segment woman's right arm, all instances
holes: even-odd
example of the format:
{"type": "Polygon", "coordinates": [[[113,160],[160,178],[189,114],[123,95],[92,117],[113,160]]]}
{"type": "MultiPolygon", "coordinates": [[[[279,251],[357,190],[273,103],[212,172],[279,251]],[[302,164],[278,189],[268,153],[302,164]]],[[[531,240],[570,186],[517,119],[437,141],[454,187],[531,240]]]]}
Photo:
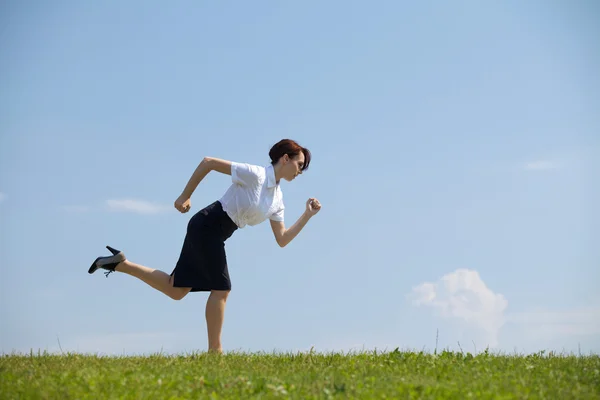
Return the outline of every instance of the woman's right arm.
{"type": "Polygon", "coordinates": [[[214,170],[226,174],[231,175],[231,162],[229,161],[211,157],[204,157],[192,175],[182,193],[182,196],[189,198],[193,193],[198,185],[210,171],[214,170]]]}
{"type": "Polygon", "coordinates": [[[175,203],[175,208],[182,212],[187,212],[190,207],[190,198],[200,182],[201,182],[210,171],[216,171],[224,174],[231,175],[231,162],[229,161],[212,157],[204,157],[193,173],[183,191],[175,203]]]}

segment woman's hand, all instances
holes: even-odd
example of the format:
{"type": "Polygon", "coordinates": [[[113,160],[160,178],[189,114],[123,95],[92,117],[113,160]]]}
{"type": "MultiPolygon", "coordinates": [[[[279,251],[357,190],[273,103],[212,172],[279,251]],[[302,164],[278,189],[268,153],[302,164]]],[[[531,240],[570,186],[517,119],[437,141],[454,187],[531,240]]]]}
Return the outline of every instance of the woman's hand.
{"type": "Polygon", "coordinates": [[[310,216],[314,216],[315,215],[320,211],[321,207],[321,205],[319,201],[315,198],[310,198],[307,200],[306,207],[306,211],[310,216]]]}
{"type": "Polygon", "coordinates": [[[191,207],[191,201],[189,197],[183,195],[183,194],[179,196],[179,198],[175,201],[174,206],[175,208],[182,213],[185,213],[189,211],[191,207]]]}

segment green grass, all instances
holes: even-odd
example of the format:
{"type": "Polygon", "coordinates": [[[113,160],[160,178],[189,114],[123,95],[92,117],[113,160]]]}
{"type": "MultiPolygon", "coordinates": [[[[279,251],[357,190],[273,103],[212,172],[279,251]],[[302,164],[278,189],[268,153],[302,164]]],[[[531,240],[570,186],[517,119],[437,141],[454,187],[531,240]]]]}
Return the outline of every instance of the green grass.
{"type": "Polygon", "coordinates": [[[475,355],[444,351],[437,354],[395,351],[390,352],[336,353],[227,353],[221,356],[204,353],[176,356],[157,355],[133,357],[115,357],[75,354],[58,355],[40,354],[0,356],[0,399],[160,399],[225,398],[229,399],[272,398],[316,399],[337,398],[402,399],[600,399],[600,357],[596,355],[584,356],[550,354],[514,355],[496,355],[486,352],[475,355]]]}

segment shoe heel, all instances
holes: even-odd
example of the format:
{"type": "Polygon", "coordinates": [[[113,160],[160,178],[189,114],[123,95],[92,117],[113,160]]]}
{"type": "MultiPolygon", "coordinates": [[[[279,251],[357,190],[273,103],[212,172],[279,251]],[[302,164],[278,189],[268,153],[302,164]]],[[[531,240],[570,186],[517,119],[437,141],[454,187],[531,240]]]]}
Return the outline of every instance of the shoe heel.
{"type": "Polygon", "coordinates": [[[119,252],[120,254],[120,251],[115,249],[110,246],[106,246],[107,249],[114,255],[118,254],[119,252]]]}

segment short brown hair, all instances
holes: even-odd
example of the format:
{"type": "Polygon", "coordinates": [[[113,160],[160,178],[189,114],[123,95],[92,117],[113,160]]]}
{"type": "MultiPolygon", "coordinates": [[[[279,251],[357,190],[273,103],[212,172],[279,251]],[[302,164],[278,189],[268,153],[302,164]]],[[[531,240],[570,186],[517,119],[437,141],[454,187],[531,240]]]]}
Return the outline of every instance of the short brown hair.
{"type": "Polygon", "coordinates": [[[292,158],[296,156],[301,152],[304,154],[305,160],[301,170],[304,171],[308,169],[311,159],[311,155],[310,151],[306,148],[299,145],[296,141],[289,139],[283,139],[273,145],[269,152],[269,155],[271,159],[271,164],[277,163],[280,158],[286,154],[292,158]]]}

